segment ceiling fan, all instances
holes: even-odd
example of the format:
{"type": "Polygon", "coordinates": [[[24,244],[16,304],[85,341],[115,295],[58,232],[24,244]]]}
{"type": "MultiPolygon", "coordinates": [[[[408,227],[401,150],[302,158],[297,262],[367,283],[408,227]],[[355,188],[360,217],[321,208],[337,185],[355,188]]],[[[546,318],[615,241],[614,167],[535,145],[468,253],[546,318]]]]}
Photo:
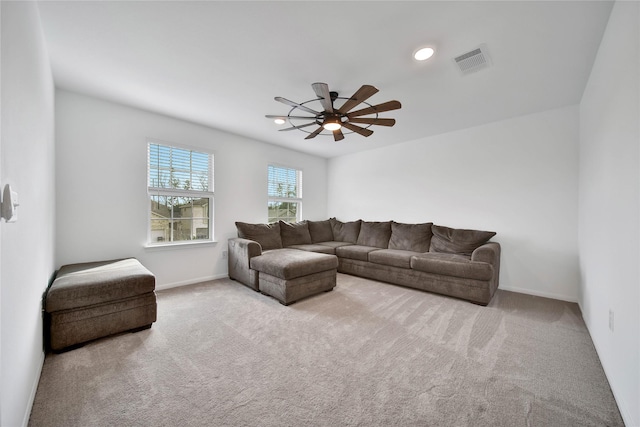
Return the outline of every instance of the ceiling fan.
{"type": "Polygon", "coordinates": [[[392,127],[395,123],[395,119],[378,117],[378,113],[394,110],[401,108],[401,103],[395,100],[375,105],[364,102],[379,91],[372,85],[363,85],[349,98],[339,97],[337,92],[329,91],[327,83],[312,83],[312,87],[317,97],[308,101],[297,103],[281,97],[274,97],[277,101],[293,107],[287,115],[266,115],[267,118],[274,119],[281,124],[287,121],[293,126],[279,130],[281,131],[300,130],[310,134],[304,139],[311,139],[321,134],[325,130],[330,132],[336,142],[344,139],[343,127],[351,131],[346,133],[357,133],[366,137],[374,133],[369,127],[373,125],[378,125],[392,127]],[[335,100],[346,100],[338,109],[334,105],[335,100]],[[318,125],[317,129],[311,132],[302,128],[318,125]],[[354,111],[350,110],[361,104],[365,104],[367,107],[354,111]],[[298,115],[300,111],[309,114],[305,116],[298,115]],[[319,103],[318,108],[313,103],[319,103]],[[361,124],[366,125],[365,127],[359,126],[361,124]]]}

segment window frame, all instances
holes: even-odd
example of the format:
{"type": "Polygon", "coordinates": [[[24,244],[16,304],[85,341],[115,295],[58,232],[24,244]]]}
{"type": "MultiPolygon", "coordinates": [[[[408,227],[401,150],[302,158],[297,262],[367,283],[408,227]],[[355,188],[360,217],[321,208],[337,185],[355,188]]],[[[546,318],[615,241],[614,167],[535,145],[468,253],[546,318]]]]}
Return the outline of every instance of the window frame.
{"type": "MultiPolygon", "coordinates": [[[[169,142],[153,138],[147,138],[146,143],[146,154],[147,168],[146,172],[147,190],[147,203],[146,216],[147,231],[146,248],[172,247],[189,246],[215,243],[214,226],[214,212],[215,193],[214,189],[215,159],[215,153],[207,149],[169,142]],[[208,199],[209,208],[208,211],[208,223],[209,237],[205,239],[175,240],[152,241],[152,220],[153,212],[151,208],[152,196],[179,197],[203,199],[208,199]],[[179,150],[208,155],[208,191],[188,189],[190,190],[167,187],[154,187],[150,185],[151,157],[151,145],[157,145],[179,150]]],[[[170,225],[178,218],[173,216],[170,220],[170,225]]],[[[191,220],[201,217],[193,217],[193,212],[190,218],[191,220]]],[[[171,227],[171,234],[173,234],[173,227],[171,227]]],[[[194,171],[190,168],[190,172],[194,171]]]]}
{"type": "MultiPolygon", "coordinates": [[[[303,220],[302,214],[303,208],[303,169],[298,167],[289,166],[271,162],[267,166],[267,223],[270,219],[269,212],[269,203],[297,203],[295,223],[303,220]],[[271,168],[286,169],[295,171],[296,175],[296,197],[285,197],[269,196],[269,187],[271,182],[269,178],[269,169],[271,168]]],[[[280,220],[278,217],[276,222],[280,220]]]]}

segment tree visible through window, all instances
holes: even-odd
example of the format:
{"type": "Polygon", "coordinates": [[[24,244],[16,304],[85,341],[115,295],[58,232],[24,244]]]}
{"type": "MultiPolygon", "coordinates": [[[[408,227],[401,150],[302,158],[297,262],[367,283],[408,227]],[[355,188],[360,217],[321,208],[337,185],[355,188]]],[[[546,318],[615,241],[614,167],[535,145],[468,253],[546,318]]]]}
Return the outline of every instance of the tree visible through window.
{"type": "Polygon", "coordinates": [[[269,165],[268,168],[268,222],[276,222],[280,220],[291,222],[295,222],[301,220],[302,190],[302,171],[291,168],[269,165]]]}
{"type": "Polygon", "coordinates": [[[159,144],[149,142],[148,147],[148,191],[150,199],[150,219],[149,242],[153,244],[179,242],[194,240],[212,240],[213,172],[213,154],[159,144]]]}

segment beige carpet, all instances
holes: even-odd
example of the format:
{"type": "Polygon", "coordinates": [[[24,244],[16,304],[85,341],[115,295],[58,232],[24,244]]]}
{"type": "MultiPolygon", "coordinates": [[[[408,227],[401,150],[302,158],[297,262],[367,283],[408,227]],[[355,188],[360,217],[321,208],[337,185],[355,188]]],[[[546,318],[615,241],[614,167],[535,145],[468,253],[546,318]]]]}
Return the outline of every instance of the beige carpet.
{"type": "Polygon", "coordinates": [[[34,426],[510,426],[617,426],[623,423],[577,305],[500,290],[488,308],[424,292],[339,274],[336,289],[286,307],[235,282],[226,279],[158,292],[158,322],[149,330],[100,340],[66,353],[46,357],[29,425],[34,426]]]}

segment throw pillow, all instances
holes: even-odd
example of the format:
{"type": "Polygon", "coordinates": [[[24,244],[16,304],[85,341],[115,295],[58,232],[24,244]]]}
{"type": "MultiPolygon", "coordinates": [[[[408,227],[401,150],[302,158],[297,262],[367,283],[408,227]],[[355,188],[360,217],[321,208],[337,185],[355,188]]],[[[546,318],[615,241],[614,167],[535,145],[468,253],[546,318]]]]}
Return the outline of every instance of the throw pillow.
{"type": "Polygon", "coordinates": [[[332,227],[333,236],[333,240],[336,241],[352,243],[356,244],[361,224],[361,220],[349,222],[344,223],[334,218],[330,218],[330,222],[332,227]]]}
{"type": "Polygon", "coordinates": [[[432,223],[408,224],[392,222],[391,227],[391,235],[388,248],[424,253],[429,251],[432,235],[432,223]]]}
{"type": "Polygon", "coordinates": [[[474,250],[490,240],[497,233],[486,231],[448,228],[443,226],[433,225],[432,228],[433,235],[430,246],[430,252],[460,254],[470,256],[474,250]]]}
{"type": "Polygon", "coordinates": [[[323,221],[308,221],[308,226],[311,238],[312,243],[334,241],[331,223],[328,219],[323,221]]]}
{"type": "Polygon", "coordinates": [[[362,221],[357,241],[358,245],[375,247],[387,249],[388,248],[391,232],[391,222],[374,222],[362,221]]]}
{"type": "Polygon", "coordinates": [[[311,237],[307,221],[303,221],[294,223],[290,223],[283,221],[279,221],[281,238],[283,247],[286,247],[294,245],[311,244],[311,237]]]}
{"type": "Polygon", "coordinates": [[[261,245],[262,250],[279,249],[283,247],[280,232],[280,228],[279,223],[265,224],[254,224],[239,222],[235,222],[238,233],[238,237],[256,241],[261,245]]]}

